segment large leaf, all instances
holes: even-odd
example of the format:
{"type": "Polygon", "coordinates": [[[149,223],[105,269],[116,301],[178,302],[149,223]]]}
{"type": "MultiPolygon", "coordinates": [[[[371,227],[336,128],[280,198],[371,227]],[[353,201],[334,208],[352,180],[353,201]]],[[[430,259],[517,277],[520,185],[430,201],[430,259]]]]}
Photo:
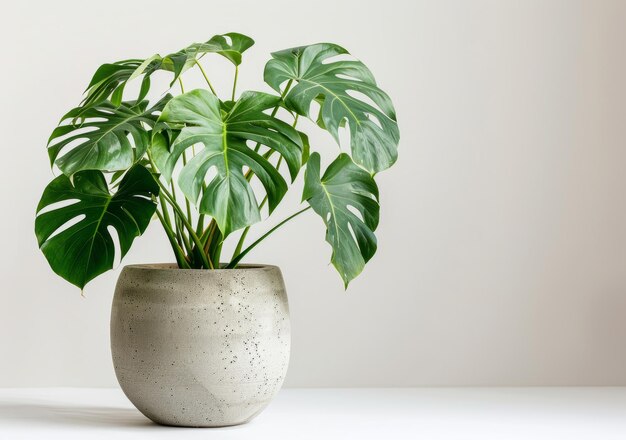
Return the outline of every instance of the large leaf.
{"type": "Polygon", "coordinates": [[[127,169],[143,156],[149,145],[151,139],[145,127],[153,127],[158,117],[157,112],[161,111],[171,96],[167,95],[152,108],[148,108],[148,102],[123,102],[118,107],[107,101],[86,109],[79,107],[72,110],[63,117],[62,122],[67,121],[67,125],[61,125],[54,130],[49,139],[49,155],[51,163],[55,163],[64,174],[71,175],[82,170],[91,170],[114,171],[127,169]],[[60,157],[59,153],[66,149],[70,150],[60,157]],[[77,116],[81,117],[81,123],[74,120],[77,116]]]}
{"type": "MultiPolygon", "coordinates": [[[[216,53],[225,57],[235,65],[239,65],[242,60],[242,54],[254,44],[254,40],[242,34],[236,33],[228,33],[221,35],[216,35],[206,42],[202,43],[195,43],[177,52],[162,57],[156,54],[144,60],[138,59],[126,60],[102,65],[98,68],[86,90],[86,96],[82,104],[85,109],[112,96],[121,99],[126,82],[144,74],[139,100],[143,99],[149,87],[150,76],[157,70],[173,71],[174,75],[170,85],[173,85],[182,73],[193,66],[199,58],[208,53],[216,53]]],[[[113,104],[118,104],[117,99],[112,98],[113,104]]]]}
{"type": "Polygon", "coordinates": [[[314,100],[321,104],[320,125],[328,130],[339,143],[339,130],[344,120],[348,123],[350,130],[352,156],[355,162],[373,173],[387,169],[396,161],[399,133],[394,108],[388,95],[378,87],[370,70],[360,61],[333,61],[328,59],[335,56],[349,54],[346,50],[334,44],[323,43],[280,51],[272,54],[273,59],[266,64],[264,76],[265,80],[271,87],[280,92],[280,85],[292,79],[295,83],[285,98],[286,106],[301,115],[311,116],[311,105],[314,100]],[[359,94],[366,95],[375,105],[361,98],[359,94]]]}
{"type": "Polygon", "coordinates": [[[320,178],[320,157],[318,153],[312,153],[307,163],[303,199],[308,201],[315,212],[321,216],[327,228],[326,240],[331,246],[333,251],[331,261],[344,280],[345,286],[360,273],[376,251],[377,244],[374,232],[379,220],[378,188],[372,177],[365,170],[354,164],[348,155],[342,152],[320,178]]]}
{"type": "Polygon", "coordinates": [[[117,231],[121,258],[127,253],[135,238],[143,233],[156,209],[152,197],[158,195],[159,187],[149,171],[140,165],[136,165],[125,174],[116,193],[111,196],[104,177],[100,171],[82,171],[74,175],[73,184],[67,176],[61,175],[54,179],[46,188],[37,208],[38,213],[47,207],[51,207],[50,211],[38,214],[35,223],[35,230],[39,245],[54,272],[81,289],[92,279],[113,267],[115,250],[114,242],[107,228],[111,226],[117,231]],[[55,209],[52,205],[74,199],[75,203],[55,209]],[[63,226],[76,219],[81,219],[59,233],[63,226]]]}
{"type": "Polygon", "coordinates": [[[203,148],[182,169],[179,179],[179,185],[187,198],[195,204],[202,193],[198,204],[200,212],[214,217],[224,237],[233,231],[250,225],[260,220],[260,212],[254,192],[243,171],[244,166],[252,170],[263,186],[268,198],[270,213],[281,200],[288,188],[284,179],[267,158],[247,145],[248,141],[257,142],[282,155],[293,179],[297,174],[302,164],[303,142],[297,131],[286,123],[263,112],[279,104],[280,98],[260,92],[245,92],[237,102],[224,104],[208,91],[199,89],[173,98],[162,112],[158,122],[182,129],[169,148],[169,156],[160,162],[162,175],[167,181],[171,178],[173,170],[183,151],[195,144],[203,144],[203,148]],[[207,175],[212,168],[217,172],[203,190],[207,175]]]}

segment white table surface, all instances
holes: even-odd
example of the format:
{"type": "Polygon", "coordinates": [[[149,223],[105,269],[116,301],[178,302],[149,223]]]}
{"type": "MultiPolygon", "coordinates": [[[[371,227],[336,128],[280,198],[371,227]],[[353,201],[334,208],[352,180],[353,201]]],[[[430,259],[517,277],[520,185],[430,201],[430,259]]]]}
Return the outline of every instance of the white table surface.
{"type": "Polygon", "coordinates": [[[514,439],[551,440],[593,439],[598,440],[626,439],[626,388],[424,388],[402,389],[287,389],[282,391],[268,408],[250,423],[236,427],[205,429],[161,427],[142,417],[118,389],[43,388],[37,389],[0,389],[0,440],[37,439],[197,439],[285,439],[366,440],[423,439],[427,440],[450,439],[510,440],[514,439]]]}

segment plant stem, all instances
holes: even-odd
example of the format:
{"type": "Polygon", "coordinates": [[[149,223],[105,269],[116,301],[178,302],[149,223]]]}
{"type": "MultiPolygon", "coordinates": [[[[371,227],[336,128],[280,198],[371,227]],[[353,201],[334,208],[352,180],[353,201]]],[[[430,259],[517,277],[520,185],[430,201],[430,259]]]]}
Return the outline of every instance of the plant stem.
{"type": "Polygon", "coordinates": [[[235,66],[235,71],[233,84],[231,100],[234,101],[235,99],[236,89],[238,77],[238,73],[239,71],[238,66],[235,66]]]}
{"type": "Polygon", "coordinates": [[[174,233],[168,223],[164,218],[162,214],[157,209],[156,214],[164,228],[167,236],[169,240],[177,261],[178,266],[181,268],[190,268],[190,267],[181,248],[178,245],[174,237],[174,233]]]}
{"type": "MultiPolygon", "coordinates": [[[[179,227],[179,223],[176,221],[177,217],[176,212],[174,212],[174,226],[176,234],[178,245],[182,248],[183,244],[182,233],[179,227]]],[[[175,188],[173,182],[170,183],[170,184],[172,191],[172,193],[175,200],[176,198],[175,188]]],[[[163,197],[160,193],[160,197],[163,198],[163,197]]],[[[171,228],[171,223],[170,226],[171,228]]]]}
{"type": "MultiPolygon", "coordinates": [[[[183,194],[185,201],[185,205],[186,209],[187,217],[190,221],[192,221],[192,217],[190,203],[188,199],[183,194]]],[[[182,156],[183,163],[183,167],[187,165],[187,160],[186,153],[187,152],[183,151],[182,156]]]]}
{"type": "Polygon", "coordinates": [[[198,220],[196,228],[196,234],[200,236],[201,236],[202,232],[203,232],[204,224],[205,214],[200,214],[198,218],[198,220]]]}
{"type": "Polygon", "coordinates": [[[217,96],[217,94],[212,85],[207,75],[202,66],[197,59],[196,61],[195,59],[195,63],[199,68],[212,93],[216,96],[217,96]]]}
{"type": "MultiPolygon", "coordinates": [[[[173,208],[178,214],[182,222],[187,229],[190,236],[195,245],[201,249],[202,245],[199,239],[192,226],[180,207],[168,192],[166,187],[159,181],[157,181],[161,189],[165,196],[171,203],[173,208]]],[[[200,253],[201,258],[205,267],[213,269],[214,267],[212,262],[205,253],[201,252],[200,253]]]]}
{"type": "Polygon", "coordinates": [[[184,94],[185,92],[182,80],[180,76],[178,78],[179,86],[180,84],[181,93],[184,94]]]}
{"type": "Polygon", "coordinates": [[[193,249],[191,245],[187,236],[183,233],[182,220],[178,216],[176,217],[177,223],[177,227],[180,232],[181,238],[182,241],[185,249],[190,259],[193,257],[193,249]],[[182,223],[179,226],[178,223],[182,223]]]}
{"type": "MultiPolygon", "coordinates": [[[[183,224],[187,229],[190,236],[196,247],[198,247],[200,256],[204,267],[213,269],[214,267],[212,262],[206,253],[202,252],[203,246],[194,230],[194,229],[180,207],[172,197],[167,188],[159,179],[155,179],[160,188],[160,193],[163,194],[179,217],[183,224]]],[[[152,167],[156,170],[157,168],[149,151],[148,152],[148,157],[152,167]]]]}
{"type": "Polygon", "coordinates": [[[307,206],[307,207],[293,214],[282,221],[275,226],[263,235],[257,240],[236,256],[226,267],[226,268],[230,269],[235,268],[241,259],[256,246],[273,232],[286,223],[297,216],[311,208],[311,206],[307,206]]]}

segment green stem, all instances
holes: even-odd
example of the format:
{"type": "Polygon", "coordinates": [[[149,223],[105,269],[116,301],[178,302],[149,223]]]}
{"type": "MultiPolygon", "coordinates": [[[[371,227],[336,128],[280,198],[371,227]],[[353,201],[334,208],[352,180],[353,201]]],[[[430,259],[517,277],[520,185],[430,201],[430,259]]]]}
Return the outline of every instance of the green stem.
{"type": "MultiPolygon", "coordinates": [[[[189,235],[196,246],[201,250],[203,249],[202,245],[192,226],[180,207],[172,197],[167,188],[159,179],[155,179],[160,188],[161,192],[168,201],[174,210],[179,216],[184,226],[187,228],[189,235]]],[[[200,251],[199,253],[203,263],[204,267],[213,269],[214,267],[212,262],[206,253],[200,251]]],[[[148,152],[148,157],[152,166],[156,171],[157,168],[149,151],[148,152]]]]}
{"type": "Polygon", "coordinates": [[[170,225],[168,223],[165,219],[163,215],[157,209],[156,212],[158,218],[163,226],[171,246],[174,252],[179,268],[190,268],[190,267],[185,257],[184,253],[177,243],[170,225]]]}
{"type": "Polygon", "coordinates": [[[282,221],[275,226],[263,235],[257,240],[236,256],[225,268],[229,269],[235,268],[241,259],[255,247],[272,233],[284,224],[304,212],[311,208],[311,206],[307,206],[307,207],[293,214],[282,221]]]}
{"type": "Polygon", "coordinates": [[[235,66],[235,70],[234,79],[233,83],[231,100],[234,101],[235,99],[236,90],[238,77],[238,73],[239,71],[238,66],[235,66]]]}
{"type": "Polygon", "coordinates": [[[231,258],[231,262],[235,257],[240,254],[247,235],[250,229],[250,226],[247,226],[243,231],[238,241],[235,249],[231,258]]]}
{"type": "MultiPolygon", "coordinates": [[[[165,195],[172,205],[173,209],[177,212],[182,222],[188,231],[188,232],[194,243],[199,249],[202,245],[193,227],[189,222],[179,205],[173,200],[166,187],[159,181],[158,182],[161,187],[161,190],[165,195]]],[[[200,253],[201,258],[205,267],[213,269],[214,267],[212,262],[205,253],[201,252],[200,253]]]]}
{"type": "MultiPolygon", "coordinates": [[[[179,223],[176,221],[177,217],[175,211],[174,213],[174,224],[173,224],[179,246],[182,248],[183,244],[181,228],[179,228],[179,223]]],[[[174,199],[176,199],[175,187],[174,186],[173,182],[171,182],[170,185],[174,199]]],[[[172,226],[170,223],[170,227],[172,226]]],[[[160,196],[162,197],[161,193],[160,196]]]]}
{"type": "MultiPolygon", "coordinates": [[[[192,221],[192,217],[190,203],[188,199],[183,194],[185,201],[185,205],[186,209],[187,217],[190,221],[192,221]]],[[[182,156],[183,163],[183,167],[187,165],[187,160],[186,153],[187,152],[183,151],[182,156]]]]}
{"type": "Polygon", "coordinates": [[[159,200],[161,208],[162,208],[164,221],[166,221],[168,226],[169,226],[171,230],[172,227],[171,218],[170,218],[168,209],[167,208],[165,200],[162,194],[159,193],[159,200]]]}
{"type": "Polygon", "coordinates": [[[212,93],[216,96],[217,96],[217,94],[212,85],[207,75],[202,66],[197,59],[196,61],[195,59],[195,63],[199,68],[212,93]]]}
{"type": "Polygon", "coordinates": [[[182,95],[183,94],[185,93],[184,87],[183,84],[181,77],[179,76],[178,80],[180,87],[182,95]]]}
{"type": "Polygon", "coordinates": [[[217,228],[217,225],[215,219],[212,219],[203,236],[203,237],[207,236],[206,237],[202,242],[204,247],[205,252],[209,253],[208,252],[211,242],[217,228]]]}
{"type": "Polygon", "coordinates": [[[201,236],[204,228],[204,224],[205,214],[200,214],[198,218],[198,220],[196,228],[196,234],[199,236],[201,236]]]}
{"type": "Polygon", "coordinates": [[[188,237],[183,233],[182,220],[177,216],[176,218],[177,222],[177,227],[180,232],[182,242],[189,258],[193,258],[193,248],[190,243],[188,237]],[[178,223],[181,223],[180,226],[178,223]]]}

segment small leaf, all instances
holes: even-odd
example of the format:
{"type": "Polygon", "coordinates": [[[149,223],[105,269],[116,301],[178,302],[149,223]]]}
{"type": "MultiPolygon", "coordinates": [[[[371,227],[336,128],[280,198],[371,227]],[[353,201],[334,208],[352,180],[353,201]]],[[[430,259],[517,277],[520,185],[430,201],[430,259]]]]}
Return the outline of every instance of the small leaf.
{"type": "Polygon", "coordinates": [[[121,103],[123,99],[123,93],[125,86],[126,82],[122,83],[116,88],[111,97],[111,103],[116,107],[118,107],[121,103]]]}
{"type": "Polygon", "coordinates": [[[72,182],[67,176],[61,175],[54,179],[45,190],[37,208],[38,213],[35,223],[35,230],[39,245],[54,272],[81,289],[91,280],[104,272],[113,268],[115,252],[114,241],[108,230],[109,225],[115,229],[118,236],[121,258],[128,252],[135,238],[145,231],[156,208],[152,198],[158,195],[159,187],[148,170],[140,165],[135,165],[124,176],[115,195],[110,193],[103,174],[99,171],[82,171],[75,174],[72,182]],[[40,213],[45,208],[60,202],[75,200],[75,203],[40,213]],[[81,219],[65,229],[62,227],[77,219],[81,219]]]}
{"type": "Polygon", "coordinates": [[[169,71],[174,73],[170,87],[177,81],[181,74],[193,66],[199,58],[208,53],[216,53],[225,57],[238,66],[241,62],[242,54],[254,44],[254,40],[242,34],[236,33],[229,33],[221,35],[216,35],[204,43],[195,43],[181,50],[162,57],[157,53],[146,59],[133,59],[104,64],[98,68],[87,88],[85,98],[82,103],[82,107],[88,108],[108,99],[115,103],[119,97],[112,97],[112,93],[116,92],[128,82],[142,75],[144,78],[138,100],[139,102],[146,96],[150,83],[148,78],[157,70],[169,71]]]}
{"type": "Polygon", "coordinates": [[[379,219],[378,188],[370,174],[352,162],[348,155],[341,153],[320,178],[320,157],[318,153],[312,153],[308,161],[305,176],[305,183],[303,198],[323,220],[327,228],[326,239],[333,249],[331,261],[343,279],[346,287],[352,279],[359,275],[376,250],[377,244],[374,232],[377,227],[379,219]]]}
{"type": "Polygon", "coordinates": [[[199,54],[211,52],[217,53],[225,57],[235,65],[240,65],[242,61],[242,54],[254,44],[254,40],[251,38],[242,34],[232,32],[221,35],[217,35],[213,37],[207,42],[190,46],[190,48],[195,48],[199,54]],[[226,40],[230,38],[230,43],[226,40]]]}
{"type": "Polygon", "coordinates": [[[149,91],[151,83],[150,77],[149,75],[145,75],[142,81],[139,94],[137,100],[139,102],[143,100],[147,95],[149,91]]]}
{"type": "Polygon", "coordinates": [[[310,145],[308,136],[303,132],[299,131],[298,132],[299,136],[300,135],[302,142],[303,146],[302,161],[302,165],[306,164],[310,156],[310,145]]]}

